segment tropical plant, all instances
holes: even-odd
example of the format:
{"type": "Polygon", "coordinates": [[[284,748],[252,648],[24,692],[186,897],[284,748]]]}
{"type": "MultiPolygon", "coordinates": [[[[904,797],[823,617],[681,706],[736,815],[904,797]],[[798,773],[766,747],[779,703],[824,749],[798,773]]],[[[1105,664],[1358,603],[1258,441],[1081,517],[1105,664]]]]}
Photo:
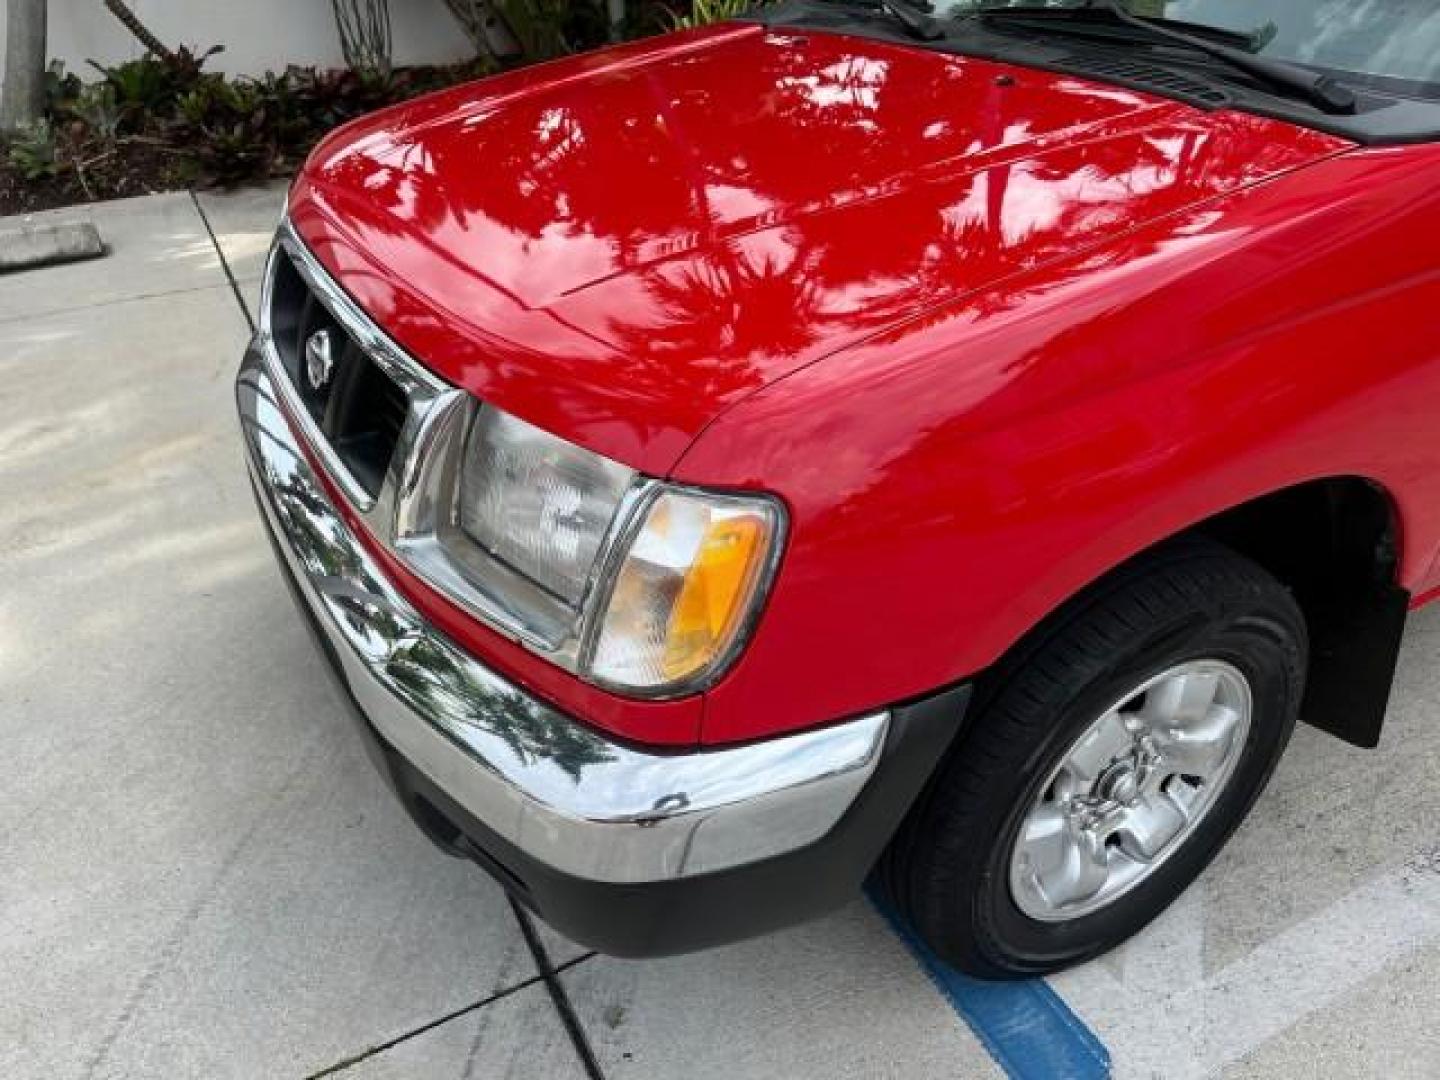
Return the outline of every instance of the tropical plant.
{"type": "Polygon", "coordinates": [[[453,82],[455,76],[436,71],[403,70],[384,82],[346,70],[327,71],[293,67],[282,73],[230,80],[218,75],[204,76],[174,102],[169,134],[183,148],[193,180],[224,187],[262,179],[295,165],[326,131],[355,117],[398,100],[453,82]]]}
{"type": "Polygon", "coordinates": [[[78,98],[83,89],[83,84],[78,76],[65,70],[64,61],[52,60],[45,73],[45,115],[53,115],[67,104],[78,98]]]}
{"type": "Polygon", "coordinates": [[[90,59],[89,64],[103,75],[106,83],[113,87],[117,102],[122,108],[150,112],[167,111],[179,96],[191,89],[202,77],[202,67],[210,56],[222,50],[219,45],[199,55],[184,47],[163,58],[148,54],[107,68],[90,59]]]}
{"type": "Polygon", "coordinates": [[[117,102],[122,106],[132,106],[145,110],[154,110],[174,97],[174,90],[167,65],[163,60],[147,55],[139,59],[128,61],[109,67],[103,66],[92,60],[88,62],[104,77],[104,84],[110,86],[117,102]]]}
{"type": "Polygon", "coordinates": [[[382,81],[389,78],[392,70],[392,39],[388,0],[331,0],[344,59],[350,69],[363,77],[382,81]]]}
{"type": "Polygon", "coordinates": [[[496,5],[519,44],[521,53],[527,61],[548,60],[573,51],[567,36],[567,24],[577,12],[567,0],[496,0],[496,5]]]}
{"type": "Polygon", "coordinates": [[[34,181],[55,176],[64,170],[64,166],[57,151],[55,132],[48,119],[42,118],[19,128],[9,142],[6,154],[8,163],[26,180],[34,181]]]}
{"type": "Polygon", "coordinates": [[[752,0],[692,0],[690,11],[686,16],[671,12],[671,22],[674,29],[690,29],[735,18],[754,5],[752,0]]]}
{"type": "Polygon", "coordinates": [[[268,177],[282,152],[279,136],[282,104],[276,83],[247,80],[228,81],[219,77],[207,78],[178,99],[175,106],[177,127],[187,148],[187,157],[193,171],[207,183],[226,187],[268,177]]]}
{"type": "MultiPolygon", "coordinates": [[[[107,67],[90,62],[104,79],[88,86],[58,63],[42,73],[42,124],[25,124],[0,141],[0,198],[16,210],[39,209],[63,199],[115,197],[177,182],[227,186],[264,180],[293,170],[325,132],[364,113],[495,70],[488,59],[450,67],[407,67],[383,76],[373,63],[368,72],[293,67],[258,78],[233,78],[202,70],[211,53],[180,47],[164,57],[152,54],[107,67]]],[[[560,12],[566,5],[559,0],[522,0],[560,12]]],[[[587,2],[575,5],[588,11],[596,5],[587,2]]]]}
{"type": "Polygon", "coordinates": [[[519,56],[521,47],[512,30],[491,0],[445,0],[446,6],[456,20],[471,43],[477,56],[484,57],[492,61],[500,61],[519,56]]]}
{"type": "MultiPolygon", "coordinates": [[[[627,14],[635,7],[643,12],[645,5],[631,5],[622,0],[445,0],[447,6],[470,40],[478,56],[494,63],[532,62],[554,58],[625,36],[627,14]]],[[[653,21],[636,35],[656,28],[653,21]]]]}
{"type": "Polygon", "coordinates": [[[262,115],[253,115],[224,126],[214,126],[206,128],[204,141],[193,148],[190,160],[199,168],[202,177],[208,184],[228,188],[266,178],[273,173],[276,154],[275,142],[262,115]]]}
{"type": "Polygon", "coordinates": [[[82,88],[75,98],[64,105],[63,111],[83,123],[91,134],[105,143],[113,143],[119,136],[121,127],[126,118],[126,110],[118,101],[115,88],[110,82],[100,82],[82,88]]]}

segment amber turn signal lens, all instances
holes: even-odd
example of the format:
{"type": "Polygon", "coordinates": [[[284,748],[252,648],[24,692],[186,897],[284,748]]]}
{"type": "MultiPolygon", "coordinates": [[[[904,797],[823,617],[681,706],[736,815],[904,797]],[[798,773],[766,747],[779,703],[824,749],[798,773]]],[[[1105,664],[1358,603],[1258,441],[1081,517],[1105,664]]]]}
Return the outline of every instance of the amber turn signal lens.
{"type": "Polygon", "coordinates": [[[713,522],[702,539],[697,559],[686,575],[670,621],[663,661],[663,673],[670,679],[682,679],[708,664],[731,636],[736,620],[742,613],[749,582],[759,567],[765,535],[765,523],[759,518],[750,515],[713,522]]]}
{"type": "Polygon", "coordinates": [[[682,689],[707,676],[713,676],[734,652],[750,614],[758,604],[779,532],[779,510],[772,501],[667,489],[655,497],[616,578],[589,667],[591,676],[616,688],[655,691],[682,689]]]}

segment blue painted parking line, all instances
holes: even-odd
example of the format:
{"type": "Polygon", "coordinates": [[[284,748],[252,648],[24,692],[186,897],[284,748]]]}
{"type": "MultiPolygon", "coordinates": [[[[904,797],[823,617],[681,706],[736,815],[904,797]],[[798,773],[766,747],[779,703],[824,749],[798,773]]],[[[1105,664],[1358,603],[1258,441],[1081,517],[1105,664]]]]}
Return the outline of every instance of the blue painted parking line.
{"type": "Polygon", "coordinates": [[[1111,1062],[1108,1050],[1042,978],[1016,982],[987,982],[964,975],[945,964],[884,904],[872,895],[872,900],[933,981],[1011,1080],[1104,1080],[1111,1075],[1111,1062]]]}

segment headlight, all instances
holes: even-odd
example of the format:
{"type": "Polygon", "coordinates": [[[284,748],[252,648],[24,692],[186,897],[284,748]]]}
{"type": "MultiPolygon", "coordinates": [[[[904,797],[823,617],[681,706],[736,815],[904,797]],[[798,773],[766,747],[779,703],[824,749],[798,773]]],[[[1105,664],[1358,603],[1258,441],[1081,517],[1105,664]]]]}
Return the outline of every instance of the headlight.
{"type": "Polygon", "coordinates": [[[437,417],[416,439],[432,446],[414,455],[420,464],[400,485],[394,528],[395,550],[414,572],[481,619],[571,672],[620,692],[659,697],[693,691],[723,670],[742,642],[767,588],[783,533],[783,510],[766,497],[700,491],[655,481],[487,405],[477,407],[459,397],[453,411],[437,417]]]}
{"type": "Polygon", "coordinates": [[[636,477],[633,470],[578,448],[542,430],[494,409],[484,408],[476,419],[462,466],[458,523],[467,535],[501,561],[574,607],[583,600],[589,575],[624,493],[636,477]]]}
{"type": "Polygon", "coordinates": [[[780,511],[772,501],[662,488],[647,508],[644,519],[628,546],[600,618],[587,672],[598,681],[621,688],[652,691],[682,686],[719,667],[729,657],[758,601],[777,547],[780,511]]]}

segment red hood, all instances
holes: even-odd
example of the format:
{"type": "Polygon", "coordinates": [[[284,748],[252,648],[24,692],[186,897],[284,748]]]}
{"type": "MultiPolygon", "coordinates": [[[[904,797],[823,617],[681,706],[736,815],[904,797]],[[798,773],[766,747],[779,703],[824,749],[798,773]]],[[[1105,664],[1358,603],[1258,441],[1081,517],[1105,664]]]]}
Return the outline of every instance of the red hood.
{"type": "Polygon", "coordinates": [[[1075,78],[832,34],[788,35],[736,25],[633,45],[487,80],[384,112],[344,129],[317,149],[294,190],[290,204],[297,229],[341,282],[402,344],[451,381],[545,428],[651,473],[665,474],[696,435],[726,407],[800,367],[959,296],[1196,203],[1337,151],[1340,141],[1267,119],[1190,107],[1075,78]]]}

